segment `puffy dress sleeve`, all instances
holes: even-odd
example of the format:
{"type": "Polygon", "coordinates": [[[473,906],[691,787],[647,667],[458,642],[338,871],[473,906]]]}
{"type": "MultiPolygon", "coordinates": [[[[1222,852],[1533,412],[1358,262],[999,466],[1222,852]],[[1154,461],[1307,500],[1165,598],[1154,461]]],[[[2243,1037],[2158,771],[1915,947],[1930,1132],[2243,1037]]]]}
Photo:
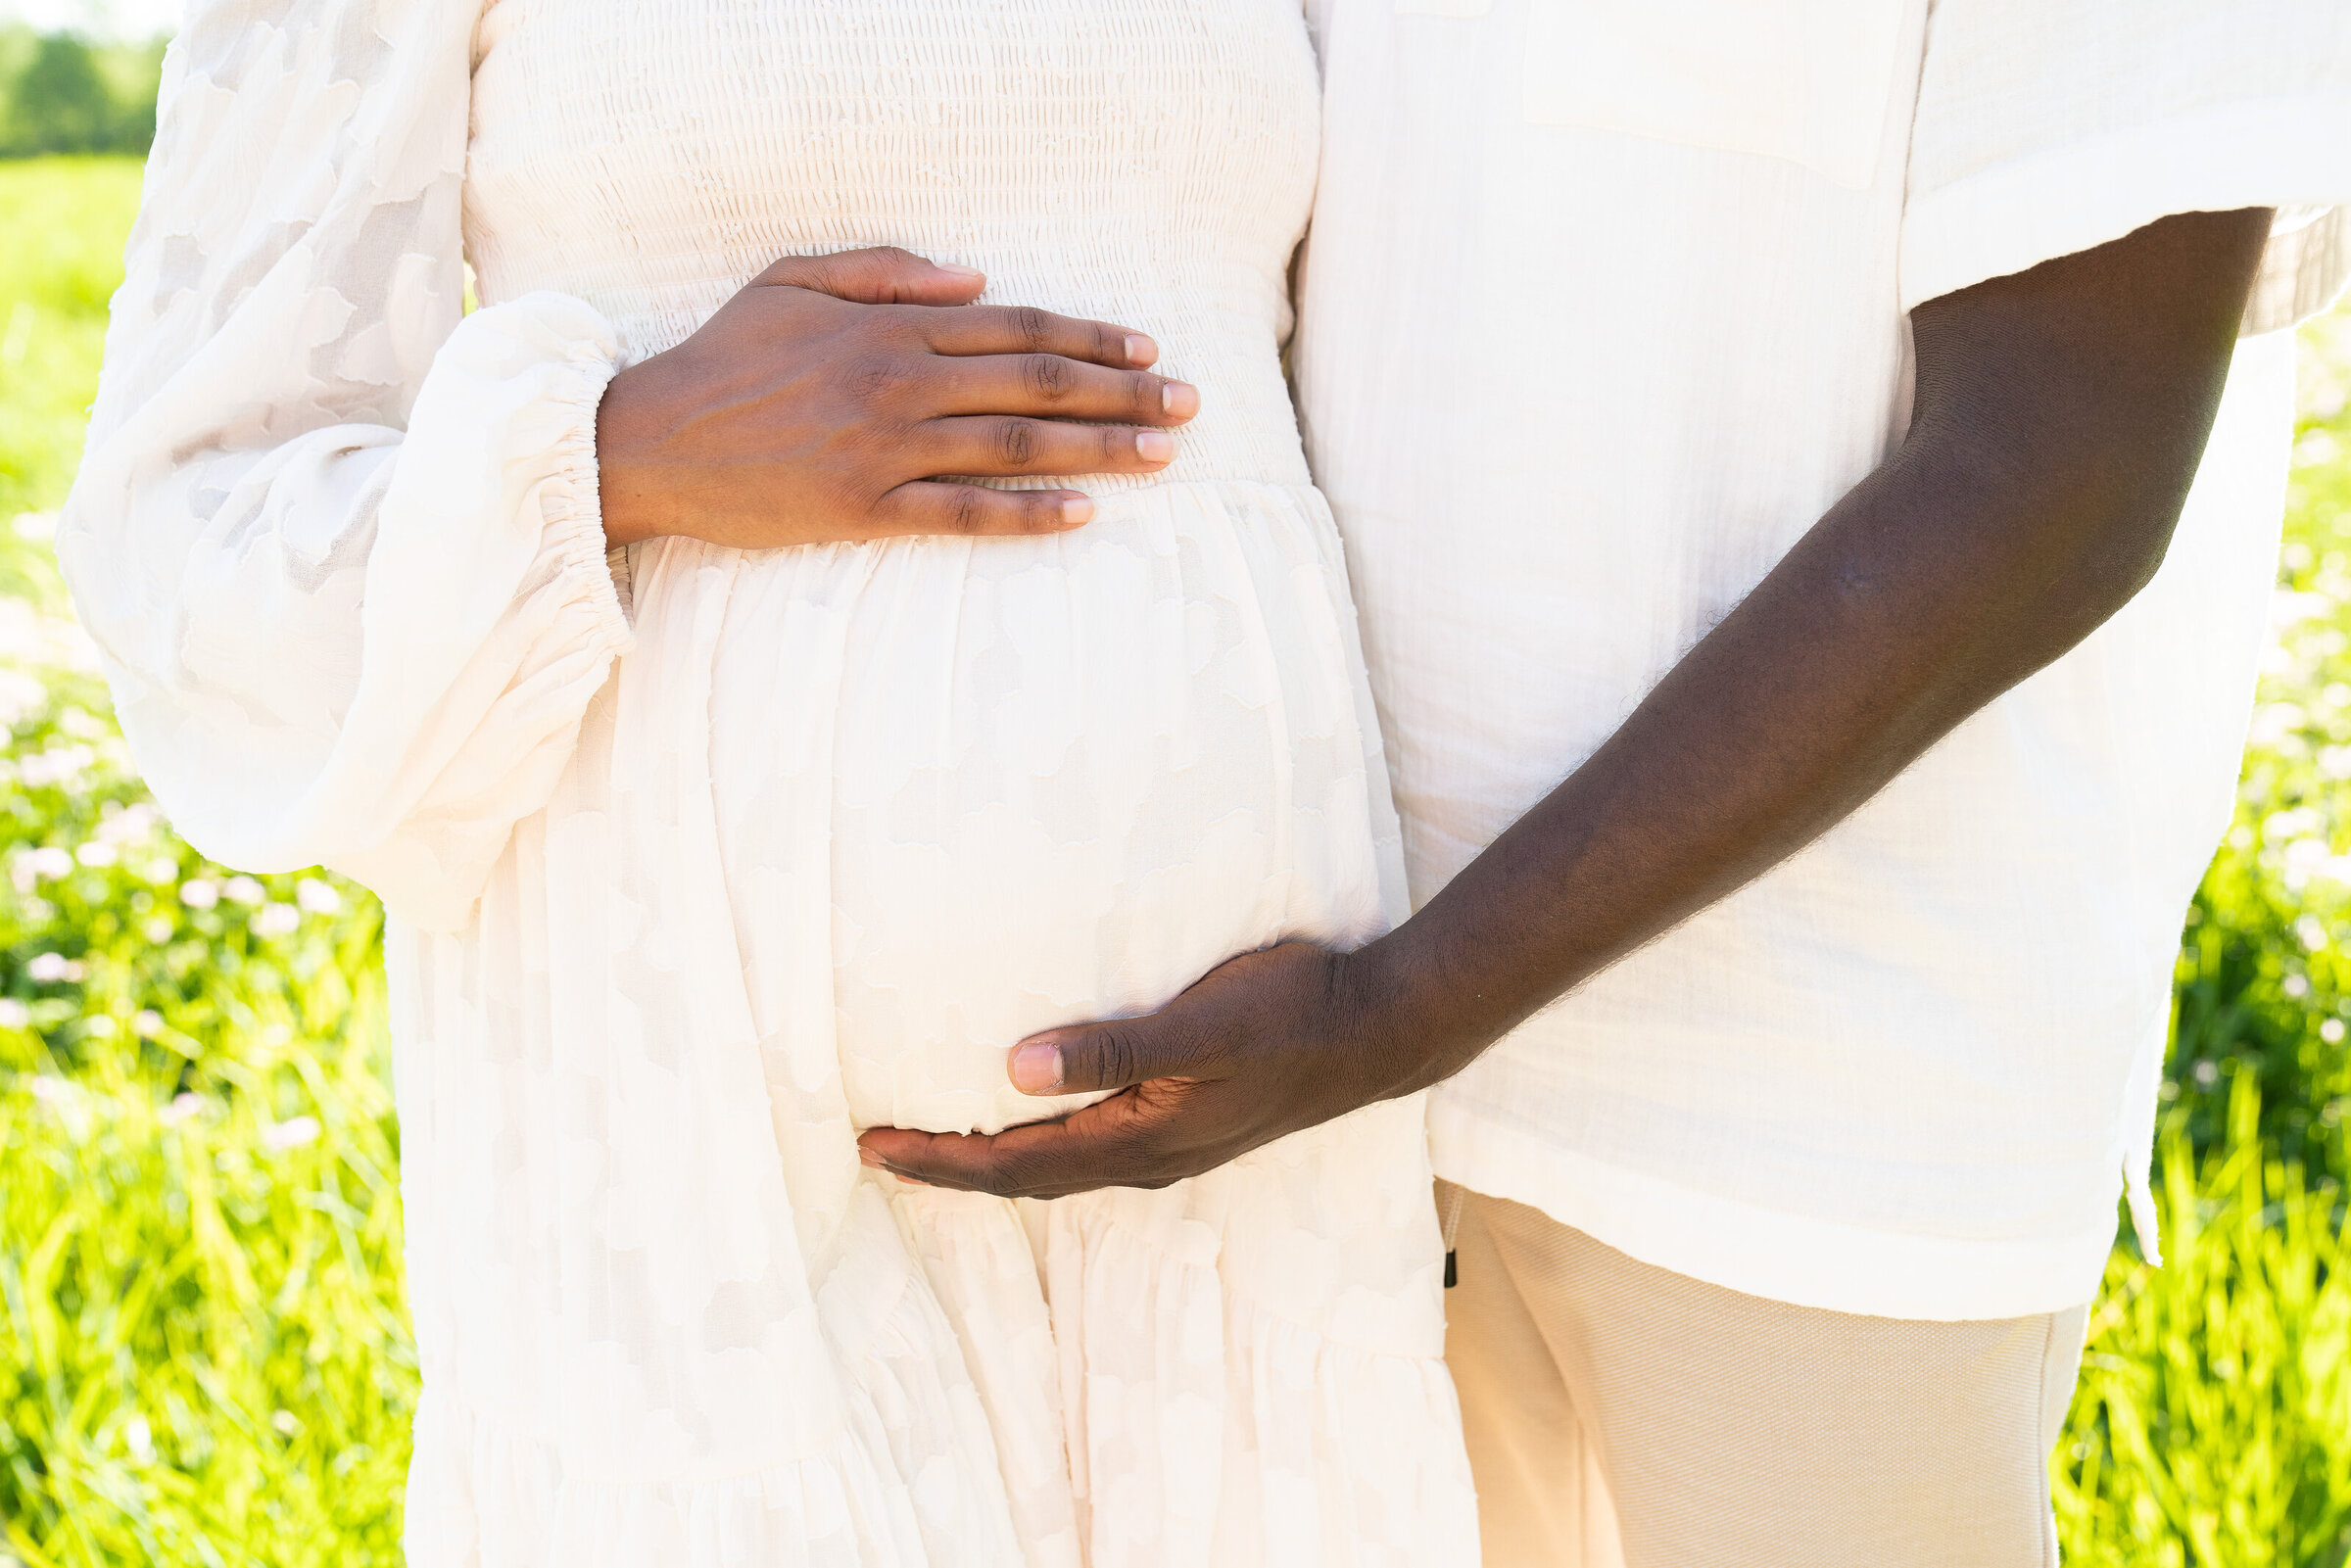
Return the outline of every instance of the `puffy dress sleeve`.
{"type": "Polygon", "coordinates": [[[515,823],[543,806],[573,748],[584,710],[632,638],[604,549],[594,445],[596,408],[616,362],[610,326],[581,300],[543,293],[463,315],[459,205],[467,138],[471,35],[479,0],[351,0],[292,7],[256,0],[196,0],[168,58],[158,133],[113,315],[87,452],[58,533],[60,559],[82,619],[98,644],[134,757],[179,832],[221,864],[262,872],[324,863],[375,888],[395,915],[431,930],[461,925],[515,823]]]}

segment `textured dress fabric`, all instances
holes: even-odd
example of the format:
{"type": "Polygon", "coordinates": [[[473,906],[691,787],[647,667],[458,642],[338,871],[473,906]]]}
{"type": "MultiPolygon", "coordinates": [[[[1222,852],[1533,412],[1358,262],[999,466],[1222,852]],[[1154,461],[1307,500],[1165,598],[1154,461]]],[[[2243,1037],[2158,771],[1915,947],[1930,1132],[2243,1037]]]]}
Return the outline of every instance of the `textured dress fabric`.
{"type": "Polygon", "coordinates": [[[1317,69],[1295,0],[501,0],[195,5],[177,40],[86,461],[59,546],[143,769],[186,836],[229,865],[348,869],[385,895],[412,1305],[425,1380],[407,1510],[416,1568],[620,1565],[1464,1565],[1476,1561],[1475,1514],[1442,1346],[1441,1264],[1418,1099],[1377,1105],[1187,1182],[1033,1205],[899,1185],[857,1163],[862,1125],[990,1130],[1067,1108],[1010,1092],[1005,1048],[1040,1026],[1156,1007],[1224,957],[1292,936],[1360,943],[1402,914],[1402,857],[1337,541],[1303,461],[1279,365],[1287,270],[1317,177],[1317,69]],[[1151,480],[1083,480],[1100,512],[1075,535],[735,551],[671,538],[606,557],[596,493],[594,408],[615,369],[676,344],[776,256],[879,242],[986,268],[993,297],[1135,326],[1204,397],[1173,466],[1151,480]],[[461,315],[464,256],[484,308],[461,315]]]}

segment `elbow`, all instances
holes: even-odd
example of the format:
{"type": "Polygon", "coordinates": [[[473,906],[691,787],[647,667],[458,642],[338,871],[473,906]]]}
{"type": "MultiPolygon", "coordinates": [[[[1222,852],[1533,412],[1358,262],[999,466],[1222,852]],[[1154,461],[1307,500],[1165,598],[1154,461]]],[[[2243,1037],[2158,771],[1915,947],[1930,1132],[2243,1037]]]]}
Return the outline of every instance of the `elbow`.
{"type": "Polygon", "coordinates": [[[1956,535],[1974,538],[1996,576],[2005,577],[2027,606],[2038,602],[2050,622],[2072,630],[2067,646],[2118,613],[2153,582],[2164,564],[2198,466],[2202,443],[2155,438],[2145,431],[2099,429],[2096,439],[2060,440],[2008,421],[1976,421],[1965,440],[1931,444],[1926,454],[1943,496],[1956,499],[1956,535]]]}
{"type": "Polygon", "coordinates": [[[2172,498],[2135,509],[2111,523],[2101,536],[2095,601],[2100,624],[2122,610],[2154,581],[2165,562],[2183,506],[2183,498],[2172,498]]]}
{"type": "Polygon", "coordinates": [[[2155,581],[2164,564],[2185,500],[2185,481],[2173,485],[2141,484],[2087,495],[2043,498],[2025,514],[2040,520],[2027,529],[2032,542],[2025,553],[2035,569],[2027,571],[2027,604],[2037,603],[2045,645],[2038,650],[2044,661],[2063,654],[2121,612],[2155,581]]]}
{"type": "Polygon", "coordinates": [[[2087,581],[2086,587],[2103,621],[2120,611],[2153,582],[2163,567],[2196,474],[2202,443],[2187,448],[2125,452],[2076,491],[2071,509],[2079,518],[2079,558],[2087,581]]]}

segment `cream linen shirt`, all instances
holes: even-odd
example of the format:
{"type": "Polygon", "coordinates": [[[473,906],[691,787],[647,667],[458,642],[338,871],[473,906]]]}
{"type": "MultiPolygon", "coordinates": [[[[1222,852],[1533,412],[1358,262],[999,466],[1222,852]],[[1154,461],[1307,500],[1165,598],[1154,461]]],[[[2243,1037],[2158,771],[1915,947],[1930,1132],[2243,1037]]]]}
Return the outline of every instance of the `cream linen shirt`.
{"type": "Polygon", "coordinates": [[[1441,1175],[1535,1207],[1641,1259],[1745,1292],[1831,1309],[1924,1318],[1998,1317],[2067,1307],[2093,1295],[2127,1177],[2149,1247],[2144,1179],[2182,912],[2228,819],[2275,560],[2290,403],[2291,321],[2327,302],[2350,261],[2351,16],[2340,0],[1323,0],[1314,17],[1324,73],[1325,153],[1302,290],[1296,367],[1311,460],[1345,535],[1419,903],[1590,753],[1842,494],[1889,455],[1908,418],[1907,309],[1924,300],[2112,239],[2172,212],[2275,205],[2281,213],[2199,481],[2157,581],[2083,645],[1975,717],[1821,841],[1535,1018],[1437,1093],[1431,1130],[1441,1175]]]}

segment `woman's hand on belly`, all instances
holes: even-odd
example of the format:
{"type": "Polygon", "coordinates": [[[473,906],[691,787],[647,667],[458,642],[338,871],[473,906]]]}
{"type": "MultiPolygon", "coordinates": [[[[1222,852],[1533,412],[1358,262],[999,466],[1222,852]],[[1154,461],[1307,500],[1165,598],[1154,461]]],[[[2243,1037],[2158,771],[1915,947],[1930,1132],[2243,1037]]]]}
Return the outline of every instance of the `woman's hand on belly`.
{"type": "Polygon", "coordinates": [[[1158,471],[1175,455],[1173,428],[1198,411],[1195,389],[1147,372],[1158,352],[1148,337],[1125,328],[1020,308],[972,306],[985,279],[972,269],[940,267],[901,250],[884,248],[778,261],[680,345],[618,373],[599,408],[597,438],[604,530],[612,546],[674,533],[732,547],[758,548],[922,534],[1032,535],[1080,527],[1092,516],[1092,501],[1072,490],[1016,491],[939,481],[936,477],[1158,471]]]}

